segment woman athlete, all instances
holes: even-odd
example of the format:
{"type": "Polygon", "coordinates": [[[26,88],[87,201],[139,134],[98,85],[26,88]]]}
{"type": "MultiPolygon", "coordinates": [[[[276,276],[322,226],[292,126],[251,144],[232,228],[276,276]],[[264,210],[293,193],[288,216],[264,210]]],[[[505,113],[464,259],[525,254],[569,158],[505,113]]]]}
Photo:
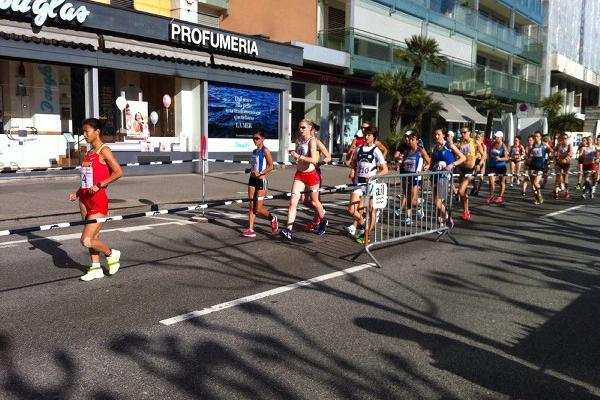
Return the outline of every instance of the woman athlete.
{"type": "Polygon", "coordinates": [[[559,140],[556,149],[556,157],[555,170],[556,174],[554,194],[554,199],[558,199],[560,190],[564,190],[566,199],[570,199],[569,187],[568,183],[569,173],[573,150],[571,145],[568,141],[568,136],[564,131],[559,135],[559,140]]]}
{"type": "MultiPolygon", "coordinates": [[[[120,178],[123,174],[120,166],[109,147],[101,141],[101,125],[99,120],[95,118],[89,118],[82,123],[84,139],[93,147],[83,158],[80,174],[80,188],[75,192],[69,193],[68,199],[73,202],[79,197],[79,205],[83,219],[88,220],[106,217],[108,213],[108,199],[106,194],[108,185],[120,178]]],[[[120,267],[121,251],[109,248],[99,237],[103,223],[91,223],[85,225],[80,239],[81,244],[88,249],[91,259],[91,266],[80,279],[84,281],[89,281],[103,277],[104,273],[100,263],[100,254],[104,255],[107,259],[109,275],[114,275],[120,267]]]]}
{"type": "Polygon", "coordinates": [[[271,153],[264,145],[265,134],[261,131],[257,131],[253,135],[252,139],[256,147],[253,151],[251,157],[251,161],[250,176],[248,184],[249,210],[249,222],[248,229],[241,234],[245,237],[255,237],[254,225],[257,213],[268,219],[271,223],[272,232],[275,233],[278,229],[278,221],[277,217],[269,212],[264,206],[264,198],[267,193],[267,181],[266,176],[273,171],[273,161],[271,153]]]}
{"type": "Polygon", "coordinates": [[[281,230],[281,235],[286,239],[291,240],[293,235],[293,225],[296,218],[297,206],[300,199],[300,194],[306,189],[312,190],[309,194],[312,205],[321,220],[316,233],[320,235],[324,234],[328,225],[328,221],[325,217],[325,211],[319,199],[318,188],[319,190],[320,179],[315,166],[319,160],[316,141],[314,137],[315,128],[315,124],[312,120],[304,118],[299,124],[300,137],[296,144],[296,148],[289,153],[297,163],[297,170],[295,174],[291,192],[290,203],[288,211],[287,223],[287,227],[281,230]]]}

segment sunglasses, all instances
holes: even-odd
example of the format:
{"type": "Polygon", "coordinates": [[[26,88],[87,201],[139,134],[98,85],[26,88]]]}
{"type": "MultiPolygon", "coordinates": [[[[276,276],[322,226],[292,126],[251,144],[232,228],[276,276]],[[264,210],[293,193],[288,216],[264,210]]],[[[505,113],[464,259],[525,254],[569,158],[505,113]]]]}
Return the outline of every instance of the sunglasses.
{"type": "Polygon", "coordinates": [[[302,130],[306,129],[309,127],[307,126],[299,126],[299,129],[302,130]]]}
{"type": "Polygon", "coordinates": [[[261,137],[253,137],[252,139],[253,141],[257,141],[263,138],[261,137]]]}
{"type": "Polygon", "coordinates": [[[463,130],[465,131],[460,131],[461,134],[464,134],[470,131],[463,130]]]}

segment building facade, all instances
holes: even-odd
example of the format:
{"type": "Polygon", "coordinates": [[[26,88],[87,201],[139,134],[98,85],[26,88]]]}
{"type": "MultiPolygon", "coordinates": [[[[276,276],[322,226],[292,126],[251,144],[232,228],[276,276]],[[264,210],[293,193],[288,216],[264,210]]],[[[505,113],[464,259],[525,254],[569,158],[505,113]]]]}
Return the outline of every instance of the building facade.
{"type": "Polygon", "coordinates": [[[197,158],[202,143],[207,143],[210,155],[216,157],[246,154],[253,148],[251,136],[258,129],[265,131],[268,145],[276,155],[287,149],[288,93],[293,66],[302,65],[302,48],[265,39],[218,29],[221,15],[228,12],[226,1],[191,2],[187,1],[129,1],[97,2],[46,2],[47,8],[32,9],[27,2],[15,1],[2,2],[0,10],[0,112],[3,133],[0,137],[0,161],[3,167],[44,167],[63,164],[70,158],[77,158],[80,124],[87,117],[100,117],[104,122],[104,136],[121,162],[197,158]],[[48,8],[57,4],[56,10],[48,8]]]}
{"type": "MultiPolygon", "coordinates": [[[[293,67],[292,86],[290,93],[290,124],[293,128],[300,116],[307,115],[322,122],[322,140],[328,142],[333,152],[342,152],[351,140],[362,120],[376,121],[384,134],[389,132],[389,112],[391,100],[379,95],[371,86],[370,81],[374,74],[395,69],[410,69],[394,57],[394,50],[405,46],[403,41],[414,34],[422,34],[436,39],[448,61],[445,67],[437,68],[425,65],[421,78],[427,90],[439,93],[434,96],[446,103],[448,111],[442,115],[450,129],[466,124],[480,126],[485,124],[485,118],[473,108],[486,96],[496,96],[511,108],[523,103],[536,105],[540,100],[543,75],[542,60],[543,54],[542,29],[544,22],[544,11],[540,0],[321,0],[303,2],[304,10],[308,15],[316,14],[316,25],[304,17],[296,18],[292,15],[283,20],[274,15],[263,16],[256,21],[256,28],[267,24],[270,35],[304,48],[304,66],[293,67]],[[315,26],[317,30],[315,41],[305,34],[315,26]]],[[[232,26],[246,33],[252,33],[241,26],[232,26]]],[[[243,0],[229,0],[232,5],[243,0]]]]}
{"type": "Polygon", "coordinates": [[[565,100],[563,105],[562,112],[567,113],[575,113],[585,120],[584,129],[587,133],[597,134],[600,129],[597,122],[600,116],[600,45],[596,40],[600,35],[600,3],[592,0],[544,0],[546,19],[546,30],[547,42],[546,47],[544,92],[545,96],[558,92],[562,93],[565,100]]]}

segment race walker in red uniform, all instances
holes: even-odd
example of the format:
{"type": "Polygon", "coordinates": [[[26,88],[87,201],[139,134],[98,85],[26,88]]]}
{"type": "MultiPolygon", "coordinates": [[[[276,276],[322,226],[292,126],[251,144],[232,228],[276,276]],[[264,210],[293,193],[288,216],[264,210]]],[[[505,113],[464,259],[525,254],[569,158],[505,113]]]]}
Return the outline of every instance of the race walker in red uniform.
{"type": "MultiPolygon", "coordinates": [[[[122,176],[122,170],[112,152],[100,139],[101,133],[100,120],[93,118],[83,121],[83,131],[86,142],[92,145],[92,149],[85,154],[81,167],[80,184],[78,191],[69,194],[69,200],[74,201],[78,198],[80,209],[83,219],[88,220],[106,217],[108,213],[108,198],[106,192],[108,185],[122,176]]],[[[99,238],[102,223],[91,223],[85,225],[80,240],[81,244],[88,249],[91,259],[91,266],[80,280],[87,281],[103,277],[104,273],[100,264],[100,254],[104,254],[107,259],[109,276],[115,274],[120,267],[120,250],[111,249],[103,242],[99,238]]]]}

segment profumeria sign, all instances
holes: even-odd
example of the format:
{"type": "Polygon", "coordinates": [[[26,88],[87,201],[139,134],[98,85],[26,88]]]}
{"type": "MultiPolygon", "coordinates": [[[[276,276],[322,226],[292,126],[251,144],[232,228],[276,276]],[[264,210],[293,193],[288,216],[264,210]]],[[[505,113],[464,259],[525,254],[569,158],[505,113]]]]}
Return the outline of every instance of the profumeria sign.
{"type": "Polygon", "coordinates": [[[0,0],[0,10],[26,15],[33,15],[33,24],[39,27],[44,25],[48,19],[57,19],[61,21],[70,22],[75,20],[79,23],[83,23],[91,12],[83,5],[78,7],[65,0],[0,0]]]}
{"type": "Polygon", "coordinates": [[[227,51],[254,56],[258,56],[258,49],[256,41],[251,39],[225,33],[217,32],[196,27],[192,27],[175,23],[171,23],[169,37],[171,41],[177,41],[184,44],[192,44],[203,48],[207,48],[216,50],[227,51]]]}

